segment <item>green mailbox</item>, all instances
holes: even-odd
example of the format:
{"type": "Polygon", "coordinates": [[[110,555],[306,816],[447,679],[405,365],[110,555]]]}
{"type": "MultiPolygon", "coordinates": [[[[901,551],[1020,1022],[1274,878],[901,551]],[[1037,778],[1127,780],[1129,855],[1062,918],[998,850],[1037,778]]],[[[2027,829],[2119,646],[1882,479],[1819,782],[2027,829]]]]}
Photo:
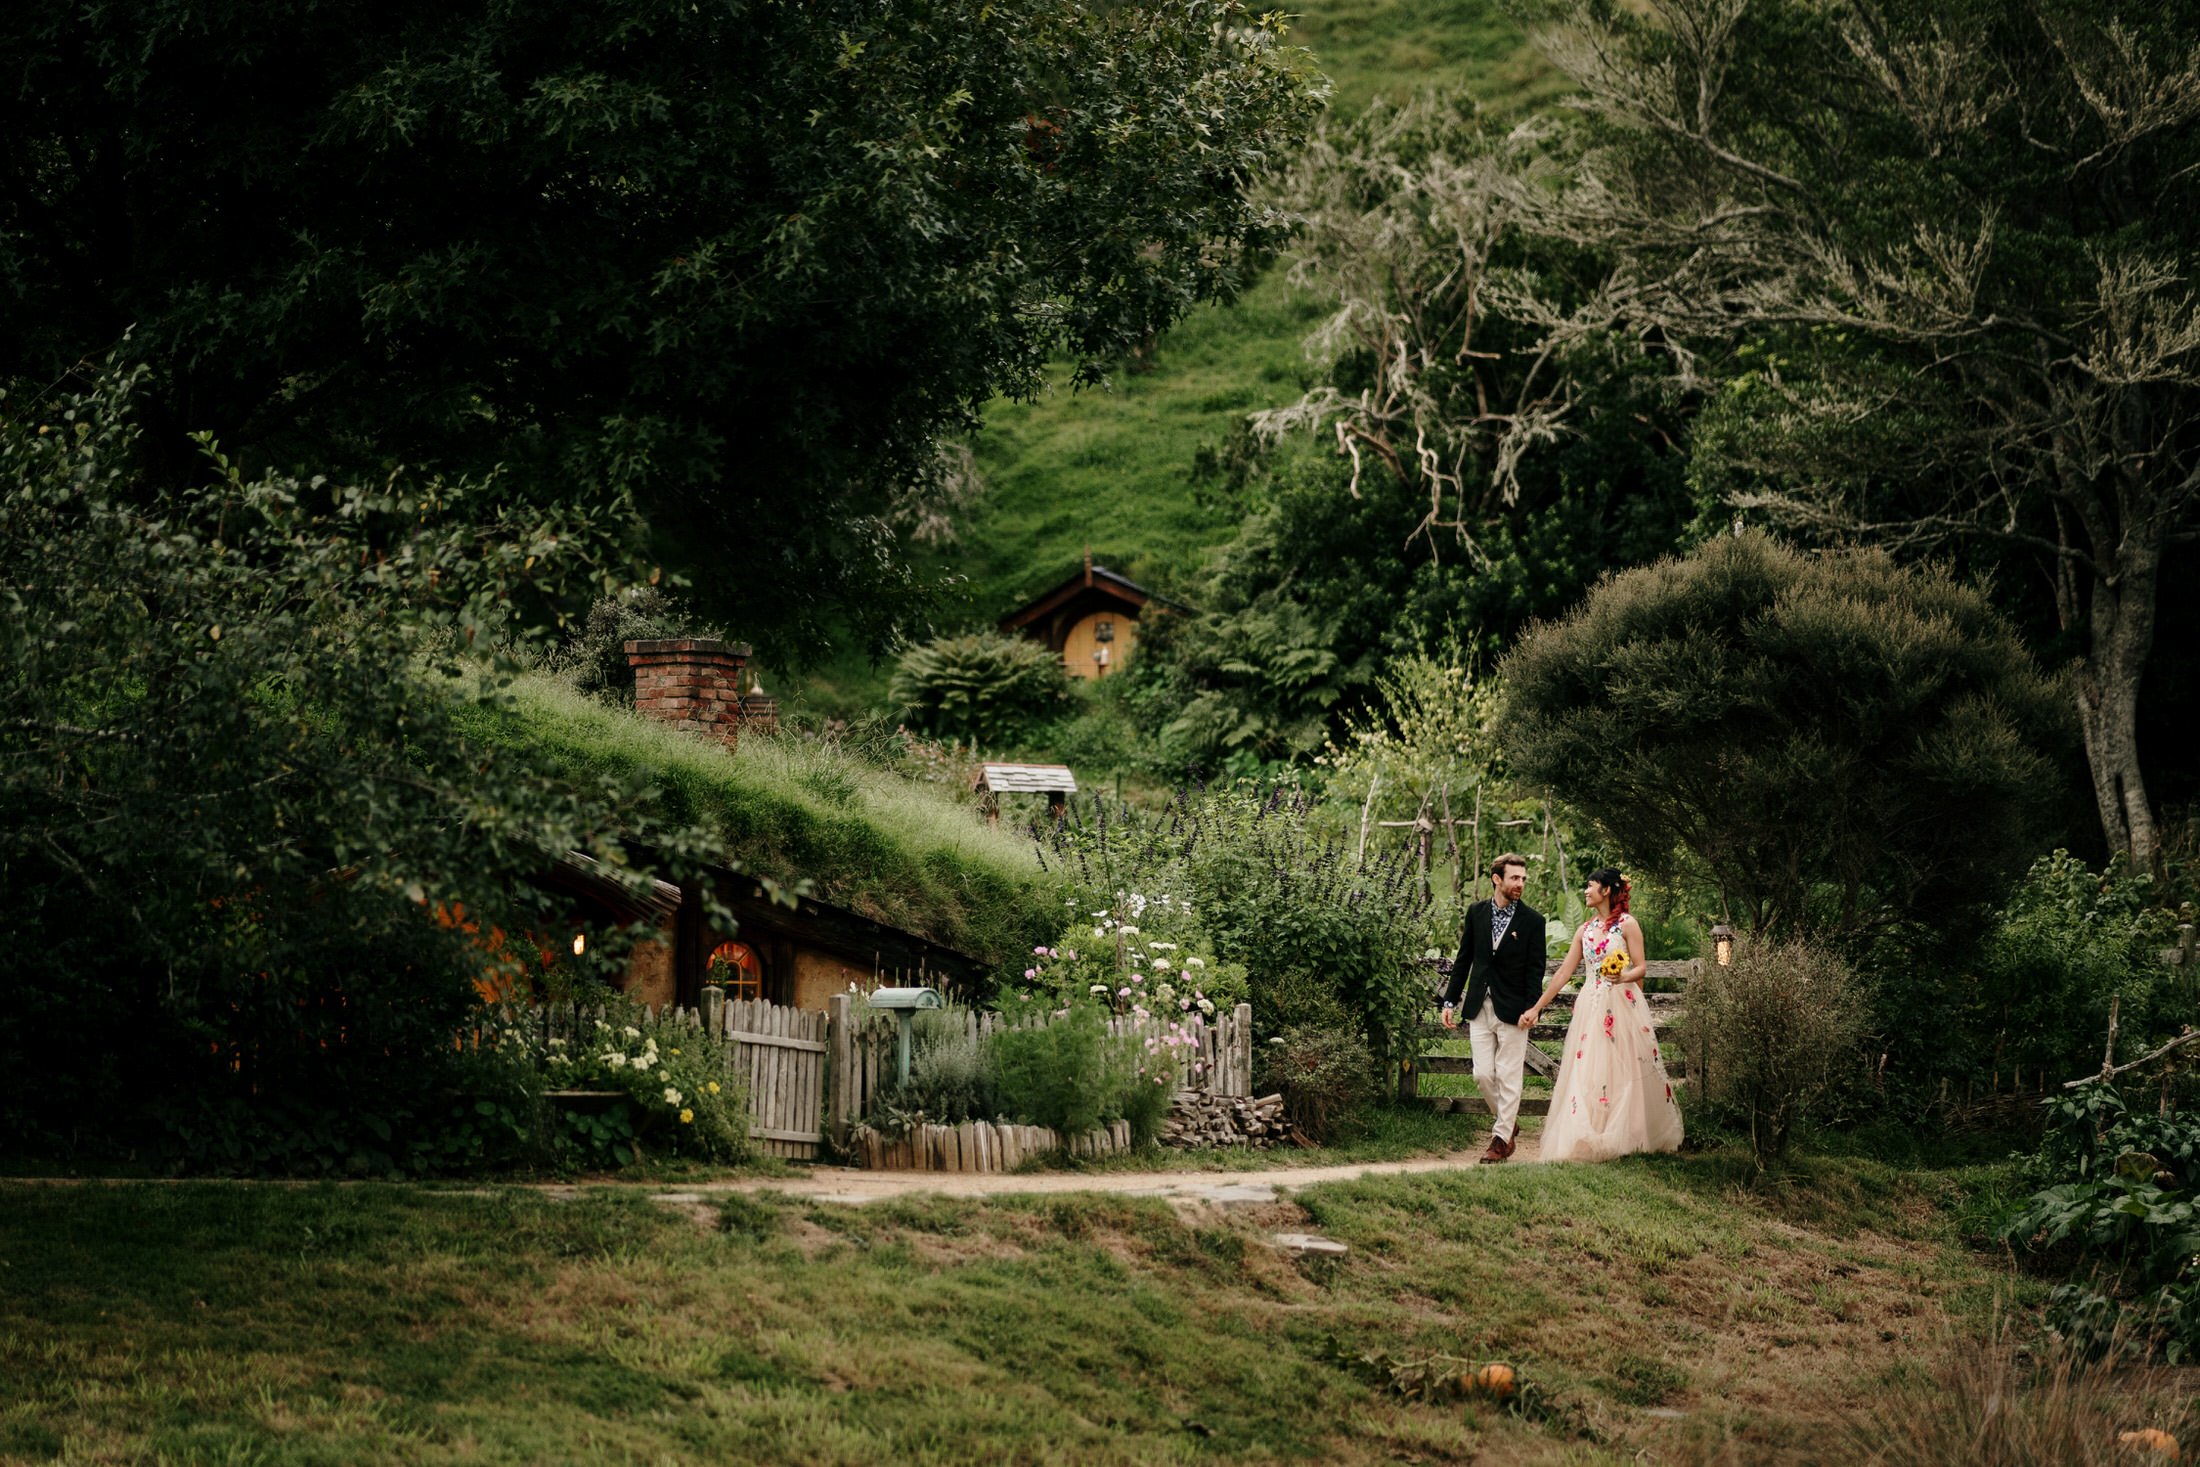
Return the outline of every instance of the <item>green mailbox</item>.
{"type": "Polygon", "coordinates": [[[899,1022],[898,1049],[898,1074],[900,1083],[906,1087],[909,1078],[911,1061],[911,1039],[913,1016],[917,1011],[942,1009],[946,1006],[940,994],[930,987],[891,987],[876,989],[868,995],[867,1002],[871,1008],[895,1012],[899,1022]]]}

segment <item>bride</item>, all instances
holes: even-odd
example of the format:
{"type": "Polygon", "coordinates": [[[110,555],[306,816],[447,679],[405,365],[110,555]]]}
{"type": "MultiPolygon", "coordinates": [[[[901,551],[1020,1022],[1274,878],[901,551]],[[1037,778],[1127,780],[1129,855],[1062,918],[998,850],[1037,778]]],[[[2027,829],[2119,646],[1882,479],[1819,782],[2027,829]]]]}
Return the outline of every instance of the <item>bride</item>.
{"type": "Polygon", "coordinates": [[[1585,981],[1574,1005],[1539,1153],[1544,1161],[1596,1161],[1636,1152],[1678,1150],[1684,1130],[1640,983],[1647,969],[1640,925],[1628,912],[1630,886],[1617,869],[1603,868],[1590,875],[1582,895],[1593,915],[1578,928],[1567,956],[1537,1002],[1519,1020],[1529,1029],[1579,969],[1585,981]]]}

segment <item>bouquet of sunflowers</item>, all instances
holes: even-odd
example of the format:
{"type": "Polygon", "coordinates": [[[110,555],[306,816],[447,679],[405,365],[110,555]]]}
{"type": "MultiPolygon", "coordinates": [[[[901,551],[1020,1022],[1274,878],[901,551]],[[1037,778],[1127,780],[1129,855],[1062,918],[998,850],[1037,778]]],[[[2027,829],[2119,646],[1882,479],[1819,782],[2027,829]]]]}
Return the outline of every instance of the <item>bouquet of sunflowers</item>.
{"type": "Polygon", "coordinates": [[[1614,948],[1603,957],[1597,968],[1599,975],[1608,980],[1616,979],[1629,967],[1629,957],[1624,948],[1614,948]]]}

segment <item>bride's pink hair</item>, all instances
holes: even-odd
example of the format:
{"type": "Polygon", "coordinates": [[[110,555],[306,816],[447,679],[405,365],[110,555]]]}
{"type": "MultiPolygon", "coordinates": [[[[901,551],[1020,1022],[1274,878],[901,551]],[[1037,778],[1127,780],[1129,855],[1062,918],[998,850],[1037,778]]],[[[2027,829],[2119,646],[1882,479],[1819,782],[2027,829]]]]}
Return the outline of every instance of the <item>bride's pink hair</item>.
{"type": "Polygon", "coordinates": [[[1630,911],[1631,885],[1617,868],[1606,867],[1593,871],[1587,878],[1604,887],[1607,892],[1607,926],[1616,926],[1630,911]]]}

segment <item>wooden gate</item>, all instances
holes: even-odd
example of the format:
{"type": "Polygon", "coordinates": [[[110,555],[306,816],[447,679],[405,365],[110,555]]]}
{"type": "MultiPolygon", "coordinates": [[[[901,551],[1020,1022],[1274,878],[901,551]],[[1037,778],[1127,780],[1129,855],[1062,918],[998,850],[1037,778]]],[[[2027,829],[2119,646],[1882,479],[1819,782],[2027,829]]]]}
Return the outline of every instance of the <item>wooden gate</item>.
{"type": "Polygon", "coordinates": [[[734,1043],[733,1070],[747,1089],[751,1136],[760,1154],[800,1160],[817,1160],[823,1149],[828,1015],[754,1000],[724,1002],[722,1019],[714,1027],[734,1043]]]}

